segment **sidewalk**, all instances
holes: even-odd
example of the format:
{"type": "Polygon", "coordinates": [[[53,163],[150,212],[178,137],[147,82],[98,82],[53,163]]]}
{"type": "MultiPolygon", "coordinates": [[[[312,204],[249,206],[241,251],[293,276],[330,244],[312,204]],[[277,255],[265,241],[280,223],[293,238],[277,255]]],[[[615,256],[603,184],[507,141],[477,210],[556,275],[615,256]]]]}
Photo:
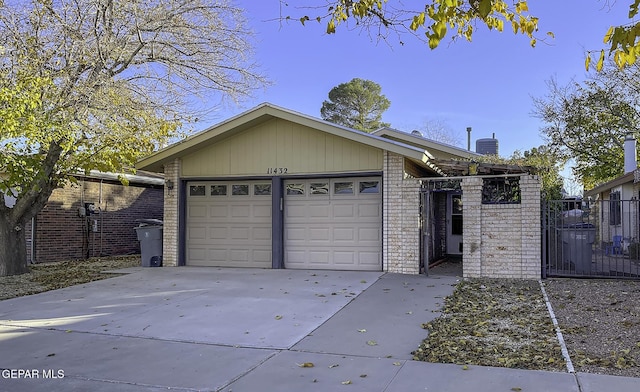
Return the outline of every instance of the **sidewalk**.
{"type": "Polygon", "coordinates": [[[0,391],[160,391],[166,389],[188,391],[379,391],[384,392],[407,391],[618,391],[640,391],[640,380],[631,378],[469,366],[466,371],[462,366],[411,361],[411,353],[426,335],[420,324],[437,317],[444,297],[452,293],[456,278],[448,276],[414,276],[366,272],[183,268],[146,268],[129,275],[60,290],[0,302],[0,366],[3,370],[0,379],[0,391]]]}

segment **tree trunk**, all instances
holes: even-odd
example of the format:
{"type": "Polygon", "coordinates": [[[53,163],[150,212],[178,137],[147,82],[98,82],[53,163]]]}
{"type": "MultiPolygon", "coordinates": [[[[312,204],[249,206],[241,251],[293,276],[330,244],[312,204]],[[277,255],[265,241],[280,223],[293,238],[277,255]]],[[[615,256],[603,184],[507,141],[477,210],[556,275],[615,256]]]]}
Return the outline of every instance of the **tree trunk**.
{"type": "Polygon", "coordinates": [[[0,276],[7,276],[23,274],[28,272],[26,249],[25,229],[25,225],[13,222],[5,217],[0,216],[0,276]]]}

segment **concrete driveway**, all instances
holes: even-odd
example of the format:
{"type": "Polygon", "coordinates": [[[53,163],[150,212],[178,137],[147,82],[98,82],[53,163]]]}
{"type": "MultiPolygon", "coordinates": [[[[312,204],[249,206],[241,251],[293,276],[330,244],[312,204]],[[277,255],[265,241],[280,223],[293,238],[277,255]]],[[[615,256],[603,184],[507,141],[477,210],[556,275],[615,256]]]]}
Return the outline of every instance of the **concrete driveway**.
{"type": "MultiPolygon", "coordinates": [[[[411,352],[426,335],[420,324],[437,317],[443,298],[452,292],[458,278],[451,276],[412,276],[371,272],[229,269],[183,267],[179,268],[146,268],[127,275],[83,285],[0,302],[0,391],[159,391],[163,390],[212,391],[330,391],[345,388],[350,391],[489,391],[519,388],[524,391],[579,391],[578,378],[572,374],[475,367],[466,371],[455,365],[430,364],[411,361],[411,352]]],[[[597,391],[601,382],[611,388],[610,379],[622,391],[637,391],[636,379],[587,375],[582,382],[584,391],[597,391]]]]}

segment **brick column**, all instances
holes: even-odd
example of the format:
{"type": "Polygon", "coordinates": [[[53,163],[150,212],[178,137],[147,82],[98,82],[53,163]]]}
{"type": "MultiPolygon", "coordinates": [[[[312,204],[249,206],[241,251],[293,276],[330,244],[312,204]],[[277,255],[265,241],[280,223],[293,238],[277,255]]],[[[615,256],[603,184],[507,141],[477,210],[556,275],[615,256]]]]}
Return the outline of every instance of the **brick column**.
{"type": "Polygon", "coordinates": [[[522,240],[521,263],[521,279],[539,279],[541,275],[541,186],[538,176],[529,175],[522,175],[520,178],[522,227],[521,236],[522,240]]]}
{"type": "Polygon", "coordinates": [[[163,239],[163,266],[178,266],[179,251],[178,247],[179,239],[179,218],[180,174],[181,162],[178,158],[164,166],[165,181],[169,180],[173,182],[175,188],[170,190],[165,185],[164,196],[164,216],[163,239]]]}
{"type": "Polygon", "coordinates": [[[419,274],[419,209],[420,185],[419,181],[411,178],[404,179],[404,157],[393,153],[385,152],[384,159],[384,181],[383,208],[384,212],[383,233],[383,270],[389,272],[411,274],[419,274]]]}
{"type": "Polygon", "coordinates": [[[463,277],[479,277],[483,275],[482,266],[482,205],[481,203],[483,180],[477,177],[468,177],[463,179],[461,184],[462,190],[463,216],[463,277]]]}

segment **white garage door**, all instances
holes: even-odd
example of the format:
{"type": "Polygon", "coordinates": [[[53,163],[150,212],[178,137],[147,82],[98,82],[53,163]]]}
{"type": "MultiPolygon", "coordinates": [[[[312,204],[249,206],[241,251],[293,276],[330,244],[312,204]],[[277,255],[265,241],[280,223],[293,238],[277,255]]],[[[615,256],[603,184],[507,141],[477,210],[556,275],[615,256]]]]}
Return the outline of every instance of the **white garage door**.
{"type": "Polygon", "coordinates": [[[365,270],[378,271],[382,270],[382,197],[380,177],[355,178],[288,180],[284,182],[284,240],[285,268],[300,269],[365,270]]]}
{"type": "Polygon", "coordinates": [[[224,182],[191,182],[187,184],[186,264],[196,266],[218,266],[271,268],[271,181],[226,181],[224,182]]]}

